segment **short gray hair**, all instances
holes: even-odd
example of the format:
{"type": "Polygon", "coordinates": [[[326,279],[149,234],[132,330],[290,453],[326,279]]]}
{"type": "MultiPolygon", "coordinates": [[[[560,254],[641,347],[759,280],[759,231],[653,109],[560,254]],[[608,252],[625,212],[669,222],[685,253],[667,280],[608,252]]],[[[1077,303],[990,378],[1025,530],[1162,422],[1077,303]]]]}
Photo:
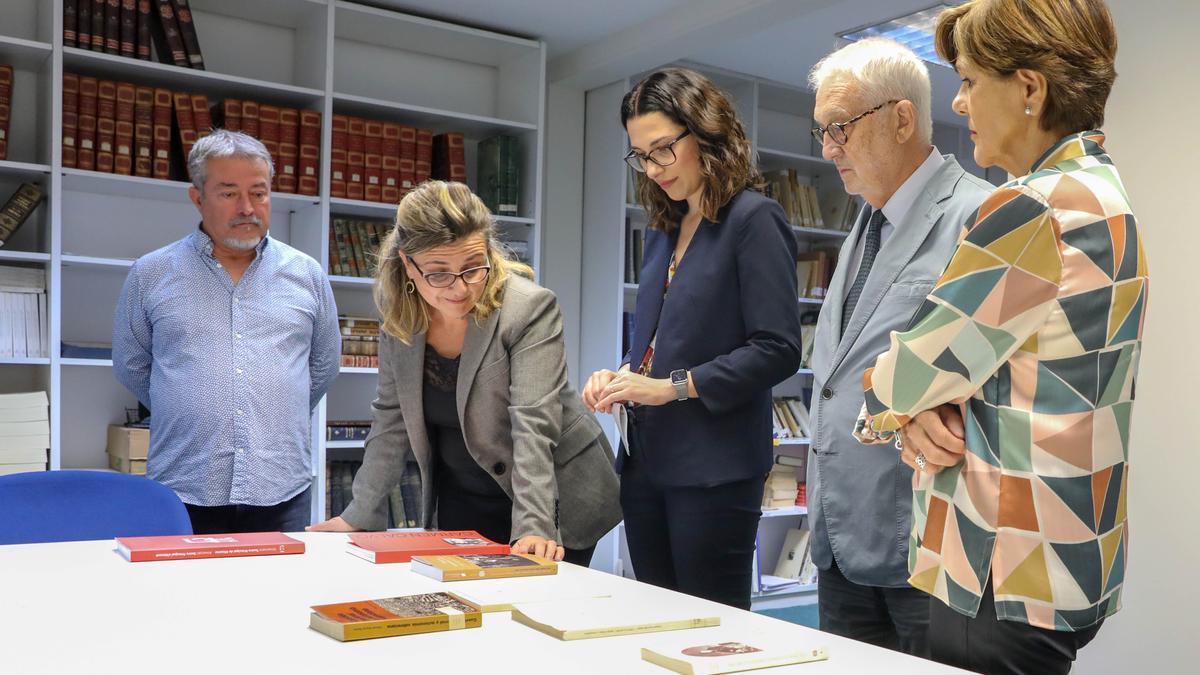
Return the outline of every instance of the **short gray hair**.
{"type": "Polygon", "coordinates": [[[257,139],[245,133],[221,129],[217,129],[210,134],[198,140],[194,145],[187,158],[187,167],[192,184],[200,191],[204,190],[208,160],[216,158],[258,159],[266,163],[270,180],[274,179],[274,168],[272,158],[264,144],[257,139]]]}
{"type": "Polygon", "coordinates": [[[871,37],[847,45],[826,56],[814,66],[809,75],[809,85],[815,92],[826,83],[849,80],[859,83],[862,94],[869,106],[892,100],[910,100],[916,109],[919,140],[930,142],[932,137],[931,85],[927,66],[912,50],[889,38],[871,37]]]}

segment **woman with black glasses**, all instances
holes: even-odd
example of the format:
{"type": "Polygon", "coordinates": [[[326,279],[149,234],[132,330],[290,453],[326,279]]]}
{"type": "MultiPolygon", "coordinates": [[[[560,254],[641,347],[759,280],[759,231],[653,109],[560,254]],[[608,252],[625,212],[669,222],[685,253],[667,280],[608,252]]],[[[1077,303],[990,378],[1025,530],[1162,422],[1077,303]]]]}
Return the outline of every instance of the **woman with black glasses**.
{"type": "Polygon", "coordinates": [[[756,191],[761,182],[744,129],[730,100],[705,77],[687,69],[667,69],[648,76],[624,97],[620,115],[632,145],[625,161],[639,173],[639,198],[649,218],[631,349],[618,369],[593,372],[581,395],[591,410],[628,412],[628,445],[618,453],[622,505],[633,568],[638,579],[741,608],[750,607],[750,578],[764,479],[772,463],[771,387],[797,372],[801,360],[800,327],[795,274],[796,243],[781,206],[756,191]]]}
{"type": "Polygon", "coordinates": [[[420,467],[423,527],[476,530],[494,541],[511,542],[514,551],[588,565],[597,541],[621,520],[611,449],[599,426],[567,381],[560,311],[553,293],[533,283],[529,267],[507,258],[497,242],[490,212],[464,184],[430,180],[406,195],[397,209],[396,224],[381,246],[374,297],[381,316],[379,384],[363,464],[354,481],[352,502],[341,515],[309,529],[326,531],[377,530],[387,527],[388,494],[398,482],[410,456],[420,467]]]}

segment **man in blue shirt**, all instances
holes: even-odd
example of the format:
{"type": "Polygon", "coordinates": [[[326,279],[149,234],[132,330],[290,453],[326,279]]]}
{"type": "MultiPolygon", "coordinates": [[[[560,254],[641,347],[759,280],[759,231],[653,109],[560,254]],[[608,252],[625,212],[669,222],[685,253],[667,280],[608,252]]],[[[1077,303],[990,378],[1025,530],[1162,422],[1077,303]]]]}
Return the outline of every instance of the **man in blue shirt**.
{"type": "Polygon", "coordinates": [[[181,240],[137,259],[126,280],[114,319],[113,358],[115,377],[151,410],[151,441],[147,476],[173,489],[186,504],[196,533],[302,530],[311,521],[310,415],[339,370],[340,339],[336,307],[328,279],[315,259],[269,236],[272,160],[263,143],[245,134],[219,130],[197,142],[189,155],[190,197],[203,218],[199,228],[181,240]]]}

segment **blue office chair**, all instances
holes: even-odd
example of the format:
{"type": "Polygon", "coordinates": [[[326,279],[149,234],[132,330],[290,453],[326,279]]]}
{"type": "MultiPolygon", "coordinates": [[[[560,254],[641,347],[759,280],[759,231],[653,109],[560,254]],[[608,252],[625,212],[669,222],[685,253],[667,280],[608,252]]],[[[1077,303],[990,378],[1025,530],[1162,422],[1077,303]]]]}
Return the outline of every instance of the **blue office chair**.
{"type": "Polygon", "coordinates": [[[13,544],[108,539],[113,537],[192,534],[191,522],[185,506],[173,491],[159,483],[140,476],[98,471],[62,470],[23,473],[0,476],[0,544],[13,544]]]}

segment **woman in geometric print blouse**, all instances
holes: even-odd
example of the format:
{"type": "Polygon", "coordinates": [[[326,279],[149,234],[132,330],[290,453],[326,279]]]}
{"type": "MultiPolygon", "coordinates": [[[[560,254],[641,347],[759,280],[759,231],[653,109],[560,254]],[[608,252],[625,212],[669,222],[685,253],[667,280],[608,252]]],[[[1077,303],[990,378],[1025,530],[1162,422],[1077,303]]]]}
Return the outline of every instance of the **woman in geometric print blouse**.
{"type": "Polygon", "coordinates": [[[929,635],[933,659],[987,673],[1067,673],[1078,649],[1094,637],[1104,619],[1118,610],[1127,552],[1126,511],[1129,427],[1149,278],[1138,227],[1099,128],[1115,74],[1116,33],[1102,0],[974,0],[941,13],[935,35],[938,51],[963,78],[953,109],[968,118],[979,166],[998,165],[1016,178],[995,191],[966,226],[950,263],[908,330],[891,335],[891,346],[864,375],[866,404],[856,432],[862,442],[897,442],[905,462],[916,468],[909,560],[911,584],[933,595],[929,635]],[[953,439],[939,419],[963,434],[953,439]]]}

